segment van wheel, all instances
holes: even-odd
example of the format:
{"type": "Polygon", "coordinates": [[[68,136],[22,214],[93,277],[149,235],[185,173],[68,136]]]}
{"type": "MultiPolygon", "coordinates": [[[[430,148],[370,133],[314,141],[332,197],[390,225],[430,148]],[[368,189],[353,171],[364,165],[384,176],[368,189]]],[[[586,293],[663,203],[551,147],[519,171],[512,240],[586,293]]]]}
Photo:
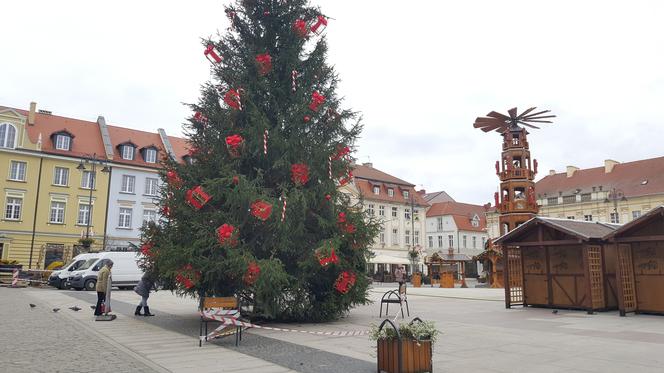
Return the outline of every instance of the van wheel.
{"type": "Polygon", "coordinates": [[[58,288],[62,290],[66,290],[69,288],[66,285],[66,281],[67,281],[66,279],[62,279],[59,284],[58,288]]]}
{"type": "Polygon", "coordinates": [[[85,281],[85,289],[89,291],[92,291],[96,289],[96,280],[92,279],[85,281]]]}

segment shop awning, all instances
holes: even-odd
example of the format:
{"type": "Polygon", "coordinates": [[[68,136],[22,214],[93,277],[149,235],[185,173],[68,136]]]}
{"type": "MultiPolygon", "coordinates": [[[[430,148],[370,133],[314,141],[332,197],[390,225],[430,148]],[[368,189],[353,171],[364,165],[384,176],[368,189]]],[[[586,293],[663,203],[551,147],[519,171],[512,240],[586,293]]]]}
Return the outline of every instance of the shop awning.
{"type": "Polygon", "coordinates": [[[369,263],[388,264],[410,264],[410,261],[406,258],[402,258],[381,254],[379,254],[369,260],[369,263]]]}

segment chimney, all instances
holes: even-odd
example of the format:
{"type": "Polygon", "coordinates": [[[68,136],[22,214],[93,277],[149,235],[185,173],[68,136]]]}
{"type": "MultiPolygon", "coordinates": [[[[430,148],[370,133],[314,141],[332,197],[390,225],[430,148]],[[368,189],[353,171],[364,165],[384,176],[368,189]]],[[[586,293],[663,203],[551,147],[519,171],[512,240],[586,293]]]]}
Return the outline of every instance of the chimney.
{"type": "Polygon", "coordinates": [[[556,174],[556,171],[554,169],[550,169],[552,170],[549,170],[549,176],[552,176],[556,174]]]}
{"type": "Polygon", "coordinates": [[[30,105],[30,109],[28,115],[28,125],[32,125],[31,126],[35,124],[36,107],[37,103],[35,102],[31,102],[30,105]]]}
{"type": "Polygon", "coordinates": [[[426,194],[426,190],[424,189],[420,189],[422,190],[417,191],[417,193],[423,196],[426,194]]]}
{"type": "Polygon", "coordinates": [[[364,163],[361,165],[371,168],[373,167],[373,164],[369,162],[365,162],[367,163],[364,163]]]}
{"type": "Polygon", "coordinates": [[[567,177],[569,178],[573,176],[575,172],[579,170],[579,168],[574,166],[567,166],[567,177]]]}
{"type": "Polygon", "coordinates": [[[605,173],[611,173],[615,165],[619,164],[620,162],[614,160],[608,159],[607,158],[604,162],[605,169],[605,173]]]}

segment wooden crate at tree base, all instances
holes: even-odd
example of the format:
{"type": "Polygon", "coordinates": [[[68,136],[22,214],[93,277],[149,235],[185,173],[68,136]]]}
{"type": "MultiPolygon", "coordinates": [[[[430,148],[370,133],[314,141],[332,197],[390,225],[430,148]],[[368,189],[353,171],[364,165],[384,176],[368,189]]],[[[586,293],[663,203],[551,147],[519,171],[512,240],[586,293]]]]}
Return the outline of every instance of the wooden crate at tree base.
{"type": "Polygon", "coordinates": [[[398,357],[399,339],[384,339],[378,341],[378,371],[389,373],[411,373],[432,372],[432,346],[431,341],[422,341],[418,342],[410,339],[401,339],[402,351],[402,363],[401,370],[399,370],[399,359],[398,357]]]}
{"type": "Polygon", "coordinates": [[[414,287],[421,287],[421,282],[422,279],[420,274],[418,273],[417,273],[412,276],[412,283],[414,287]]]}
{"type": "Polygon", "coordinates": [[[441,288],[454,288],[454,277],[453,273],[447,272],[441,274],[440,285],[441,288]]]}

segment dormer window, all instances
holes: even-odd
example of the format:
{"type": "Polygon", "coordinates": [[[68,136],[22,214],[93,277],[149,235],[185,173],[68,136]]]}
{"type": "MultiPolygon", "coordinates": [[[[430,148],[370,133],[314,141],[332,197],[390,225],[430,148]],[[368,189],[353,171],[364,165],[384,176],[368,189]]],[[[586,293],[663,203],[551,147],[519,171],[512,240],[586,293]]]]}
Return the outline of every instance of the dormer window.
{"type": "Polygon", "coordinates": [[[132,144],[132,143],[129,142],[118,145],[118,149],[119,151],[122,159],[127,160],[134,160],[134,156],[136,147],[132,144]]]}
{"type": "Polygon", "coordinates": [[[374,186],[373,188],[373,192],[375,195],[379,195],[380,193],[380,187],[378,186],[374,186]]]}
{"type": "Polygon", "coordinates": [[[388,195],[389,197],[393,197],[394,195],[394,189],[390,188],[388,188],[388,195]]]}
{"type": "Polygon", "coordinates": [[[65,134],[58,134],[56,135],[55,136],[55,148],[58,150],[64,150],[69,151],[70,149],[71,142],[71,138],[69,135],[65,134]]]}
{"type": "Polygon", "coordinates": [[[407,191],[403,191],[403,198],[409,198],[409,192],[407,191]]]}
{"type": "Polygon", "coordinates": [[[143,151],[143,155],[145,162],[150,163],[156,163],[157,159],[157,149],[151,147],[149,148],[145,148],[143,151]]]}
{"type": "Polygon", "coordinates": [[[474,227],[479,227],[479,219],[478,215],[474,215],[471,221],[471,225],[474,227]]]}
{"type": "Polygon", "coordinates": [[[16,128],[12,124],[6,123],[0,124],[0,147],[5,148],[15,148],[16,128]]]}

